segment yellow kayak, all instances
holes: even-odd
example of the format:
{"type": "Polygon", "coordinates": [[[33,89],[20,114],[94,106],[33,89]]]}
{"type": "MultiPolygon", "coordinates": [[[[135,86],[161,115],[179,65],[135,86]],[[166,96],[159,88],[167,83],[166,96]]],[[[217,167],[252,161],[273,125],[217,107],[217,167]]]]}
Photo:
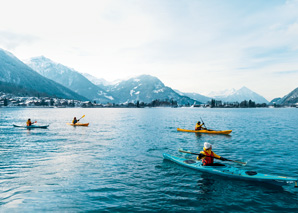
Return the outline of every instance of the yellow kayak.
{"type": "Polygon", "coordinates": [[[189,132],[200,133],[215,134],[229,134],[233,131],[231,130],[190,130],[177,128],[177,131],[189,132]]]}
{"type": "Polygon", "coordinates": [[[77,123],[75,124],[71,123],[67,123],[67,125],[76,126],[87,126],[90,124],[88,123],[77,123]]]}

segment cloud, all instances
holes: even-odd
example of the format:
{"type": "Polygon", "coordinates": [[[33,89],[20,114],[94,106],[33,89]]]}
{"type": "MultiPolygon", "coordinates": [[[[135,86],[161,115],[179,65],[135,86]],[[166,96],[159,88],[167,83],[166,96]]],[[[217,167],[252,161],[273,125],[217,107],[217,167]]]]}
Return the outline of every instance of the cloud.
{"type": "Polygon", "coordinates": [[[281,75],[291,75],[296,74],[294,75],[298,74],[298,70],[286,70],[284,71],[275,71],[274,74],[281,75]]]}
{"type": "Polygon", "coordinates": [[[1,46],[5,49],[10,50],[14,50],[18,47],[25,44],[31,44],[39,40],[36,36],[28,35],[24,35],[16,33],[5,31],[0,31],[0,46],[1,46]]]}
{"type": "MultiPolygon", "coordinates": [[[[13,52],[17,56],[21,58],[29,58],[39,54],[82,72],[87,72],[100,78],[106,78],[110,80],[143,74],[149,74],[157,76],[168,85],[185,92],[199,91],[203,89],[207,92],[214,90],[225,90],[227,86],[236,87],[247,85],[247,81],[255,81],[253,90],[262,90],[266,86],[276,85],[277,78],[272,80],[278,70],[285,73],[296,70],[298,54],[298,1],[262,1],[254,0],[248,1],[226,0],[201,1],[193,0],[144,0],[140,1],[130,0],[87,0],[83,2],[78,1],[58,0],[45,1],[31,0],[24,1],[10,0],[0,6],[0,21],[0,46],[13,52]],[[270,83],[275,80],[275,84],[270,83]]],[[[284,85],[278,84],[286,88],[290,84],[284,85]]],[[[296,83],[291,78],[292,86],[296,83]]],[[[277,88],[280,92],[283,88],[277,88]]]]}

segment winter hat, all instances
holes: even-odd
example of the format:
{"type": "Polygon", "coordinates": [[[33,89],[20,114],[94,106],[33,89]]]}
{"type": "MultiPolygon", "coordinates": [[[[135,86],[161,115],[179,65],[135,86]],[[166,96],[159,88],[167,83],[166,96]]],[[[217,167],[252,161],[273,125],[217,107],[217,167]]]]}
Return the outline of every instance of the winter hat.
{"type": "Polygon", "coordinates": [[[204,148],[207,149],[213,148],[212,147],[212,145],[210,143],[206,142],[204,144],[204,148]]]}

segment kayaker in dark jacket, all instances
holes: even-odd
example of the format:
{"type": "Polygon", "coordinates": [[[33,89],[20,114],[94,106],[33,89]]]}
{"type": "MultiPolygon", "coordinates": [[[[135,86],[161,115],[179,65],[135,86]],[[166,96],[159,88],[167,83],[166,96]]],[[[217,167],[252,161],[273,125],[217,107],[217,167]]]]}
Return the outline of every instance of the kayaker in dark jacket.
{"type": "Polygon", "coordinates": [[[74,124],[75,124],[80,120],[75,119],[77,118],[75,116],[72,122],[74,124]]]}
{"type": "Polygon", "coordinates": [[[202,127],[204,124],[203,122],[202,125],[200,121],[199,121],[196,123],[195,130],[206,130],[206,128],[202,127]]]}
{"type": "Polygon", "coordinates": [[[220,159],[221,160],[226,161],[227,159],[220,156],[216,154],[212,151],[212,145],[210,143],[206,142],[205,142],[203,147],[204,151],[201,151],[199,155],[197,156],[197,160],[202,160],[202,164],[205,166],[225,166],[222,164],[218,163],[214,163],[214,158],[220,159]]]}

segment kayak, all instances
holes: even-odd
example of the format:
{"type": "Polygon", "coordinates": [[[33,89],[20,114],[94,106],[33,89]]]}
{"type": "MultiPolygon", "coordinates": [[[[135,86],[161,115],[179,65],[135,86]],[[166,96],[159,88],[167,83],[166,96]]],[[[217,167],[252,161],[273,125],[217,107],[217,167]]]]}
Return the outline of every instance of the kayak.
{"type": "Polygon", "coordinates": [[[258,173],[254,171],[250,171],[241,169],[227,165],[223,166],[203,166],[201,161],[193,160],[170,155],[165,153],[163,155],[164,159],[166,159],[186,167],[204,172],[210,173],[223,176],[227,176],[233,178],[243,179],[247,180],[260,181],[268,183],[272,183],[276,185],[283,185],[294,183],[296,188],[298,179],[296,178],[273,175],[258,173]]]}
{"type": "Polygon", "coordinates": [[[27,129],[38,128],[46,128],[50,125],[39,126],[41,125],[33,125],[29,126],[23,125],[25,126],[19,125],[17,125],[13,124],[14,127],[27,128],[27,129]]]}
{"type": "Polygon", "coordinates": [[[88,123],[77,123],[75,124],[71,123],[67,123],[67,125],[76,126],[87,126],[90,124],[88,123]]]}
{"type": "Polygon", "coordinates": [[[177,128],[177,131],[189,132],[200,133],[215,134],[229,134],[233,131],[231,130],[190,130],[177,128]]]}

